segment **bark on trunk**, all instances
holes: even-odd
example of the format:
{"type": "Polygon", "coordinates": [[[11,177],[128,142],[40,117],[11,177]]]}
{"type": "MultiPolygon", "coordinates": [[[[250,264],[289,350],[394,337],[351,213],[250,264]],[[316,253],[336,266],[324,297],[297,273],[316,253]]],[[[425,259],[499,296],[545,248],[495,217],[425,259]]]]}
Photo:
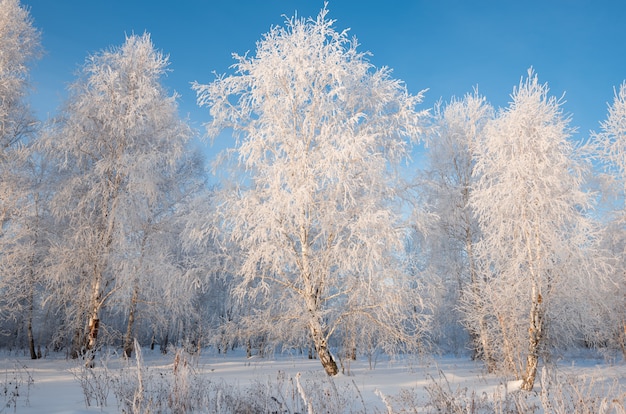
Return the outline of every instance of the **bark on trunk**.
{"type": "Polygon", "coordinates": [[[355,346],[353,346],[350,350],[348,357],[350,360],[355,361],[356,361],[357,357],[357,347],[355,346]]]}
{"type": "Polygon", "coordinates": [[[121,174],[116,174],[114,179],[110,197],[106,197],[101,201],[103,203],[101,212],[103,221],[99,225],[99,239],[98,246],[102,249],[98,256],[94,257],[91,292],[91,296],[87,315],[88,319],[88,324],[85,351],[86,367],[93,367],[98,338],[100,321],[100,313],[109,295],[105,291],[108,284],[105,280],[105,275],[104,273],[108,266],[108,257],[111,252],[116,224],[115,215],[119,199],[118,196],[122,178],[121,174]]]}
{"type": "Polygon", "coordinates": [[[31,359],[37,359],[38,357],[36,352],[35,351],[35,347],[33,334],[32,329],[32,315],[31,315],[28,320],[27,325],[27,331],[29,346],[30,353],[31,359]]]}
{"type": "Polygon", "coordinates": [[[27,324],[27,333],[30,353],[31,359],[38,359],[37,354],[35,351],[34,337],[33,334],[32,325],[34,309],[34,296],[33,287],[31,283],[31,287],[29,299],[29,310],[27,324]]]}
{"type": "MultiPolygon", "coordinates": [[[[136,273],[133,283],[133,292],[131,298],[129,309],[129,316],[126,334],[124,341],[124,354],[126,358],[130,358],[134,347],[135,339],[133,335],[136,316],[138,305],[140,285],[140,281],[138,273],[136,273]]],[[[143,261],[147,239],[149,232],[145,229],[141,244],[141,253],[139,265],[135,270],[135,272],[141,272],[143,268],[143,261]]],[[[147,222],[150,224],[151,220],[147,222]]]]}
{"type": "MultiPolygon", "coordinates": [[[[470,276],[471,290],[473,297],[473,302],[474,312],[480,316],[478,331],[473,331],[469,333],[473,344],[475,356],[483,360],[490,374],[496,371],[497,365],[489,343],[488,328],[484,317],[485,313],[484,306],[481,301],[483,296],[483,289],[481,289],[481,281],[477,272],[473,251],[474,249],[471,224],[472,220],[469,214],[469,210],[466,208],[465,227],[465,248],[467,252],[470,276]]],[[[464,194],[465,205],[467,205],[469,198],[469,187],[465,187],[464,194]]],[[[461,296],[465,288],[460,287],[461,296]]]]}
{"type": "MultiPolygon", "coordinates": [[[[321,275],[314,276],[309,255],[310,253],[309,227],[310,223],[309,219],[310,215],[307,209],[302,209],[302,219],[299,238],[301,244],[300,261],[299,265],[301,273],[301,277],[305,286],[304,293],[304,298],[309,317],[308,321],[308,325],[313,343],[320,361],[326,372],[330,376],[335,376],[338,372],[338,366],[328,348],[326,333],[323,322],[320,315],[321,303],[321,296],[324,289],[324,277],[321,275]]],[[[329,242],[333,239],[331,235],[329,242]]]]}
{"type": "Polygon", "coordinates": [[[132,356],[132,352],[134,348],[134,342],[133,333],[134,327],[135,315],[137,308],[138,296],[138,292],[139,288],[138,283],[135,283],[131,300],[127,328],[124,341],[124,354],[126,358],[130,358],[132,356]]]}
{"type": "Polygon", "coordinates": [[[160,344],[160,350],[161,354],[167,354],[168,344],[169,339],[169,335],[167,332],[164,337],[160,344]]]}
{"type": "Polygon", "coordinates": [[[134,312],[129,313],[129,319],[126,333],[124,343],[124,354],[125,358],[131,358],[133,349],[134,349],[132,335],[134,319],[134,312]]]}
{"type": "Polygon", "coordinates": [[[87,331],[85,349],[85,354],[86,366],[93,367],[93,363],[98,339],[100,320],[99,316],[103,303],[102,281],[103,277],[99,267],[96,265],[93,272],[94,279],[93,283],[90,303],[89,307],[87,331]]]}
{"type": "Polygon", "coordinates": [[[317,320],[310,320],[309,325],[312,338],[317,354],[326,373],[330,376],[334,376],[338,374],[338,368],[337,364],[329,350],[327,344],[326,339],[323,333],[321,323],[317,320]]]}
{"type": "Polygon", "coordinates": [[[622,349],[622,356],[626,361],[626,322],[622,322],[622,325],[619,330],[618,338],[619,344],[622,349]]]}
{"type": "Polygon", "coordinates": [[[502,335],[503,348],[504,354],[503,358],[507,371],[515,372],[515,378],[519,380],[522,368],[522,363],[521,358],[516,351],[512,337],[511,331],[514,329],[510,327],[510,323],[501,315],[497,315],[497,317],[502,335]],[[517,364],[515,363],[517,358],[517,364]]]}
{"type": "Polygon", "coordinates": [[[99,318],[96,316],[92,316],[89,321],[85,360],[85,365],[88,367],[93,367],[94,365],[95,354],[100,322],[99,318]]]}
{"type": "Polygon", "coordinates": [[[72,348],[70,353],[71,359],[76,359],[82,355],[85,342],[82,329],[76,328],[74,334],[72,342],[72,348]]]}
{"type": "Polygon", "coordinates": [[[96,348],[97,341],[99,332],[99,327],[100,321],[98,317],[92,317],[89,322],[89,329],[87,345],[87,350],[92,350],[96,348]]]}
{"type": "Polygon", "coordinates": [[[347,328],[344,339],[343,344],[343,349],[344,357],[349,360],[355,361],[357,358],[357,351],[356,328],[355,329],[356,323],[352,320],[347,320],[347,328]]]}
{"type": "Polygon", "coordinates": [[[525,375],[524,373],[521,389],[527,391],[531,391],[533,388],[538,366],[539,354],[539,349],[543,336],[543,317],[542,298],[541,294],[537,294],[531,305],[529,333],[529,346],[526,364],[525,375]]]}
{"type": "Polygon", "coordinates": [[[536,375],[538,363],[538,355],[529,353],[527,357],[527,363],[526,370],[521,387],[522,390],[528,391],[532,391],[536,375]]]}
{"type": "Polygon", "coordinates": [[[497,364],[490,347],[488,335],[488,331],[485,320],[481,317],[479,324],[479,328],[478,333],[474,331],[470,332],[470,337],[473,344],[473,358],[482,360],[485,364],[488,372],[493,374],[496,370],[497,364]]]}

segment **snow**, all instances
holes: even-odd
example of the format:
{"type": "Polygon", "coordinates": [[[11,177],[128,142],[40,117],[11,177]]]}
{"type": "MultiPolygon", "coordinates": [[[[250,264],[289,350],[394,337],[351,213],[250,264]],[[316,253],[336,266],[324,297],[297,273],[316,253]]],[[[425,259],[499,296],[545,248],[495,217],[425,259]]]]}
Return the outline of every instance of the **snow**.
{"type": "MultiPolygon", "coordinates": [[[[269,395],[283,401],[297,401],[299,412],[306,412],[305,406],[297,396],[296,382],[300,381],[302,393],[314,405],[327,398],[323,403],[328,411],[342,406],[345,412],[359,413],[364,412],[373,413],[388,412],[389,408],[399,411],[436,412],[437,396],[446,395],[452,398],[446,403],[474,405],[479,409],[488,401],[505,401],[507,394],[518,393],[532,412],[544,412],[541,402],[541,381],[537,381],[535,388],[530,394],[519,391],[520,382],[485,373],[482,363],[462,357],[428,357],[421,359],[379,357],[371,370],[367,358],[351,362],[348,369],[331,380],[325,374],[318,360],[309,360],[303,355],[280,355],[246,358],[243,351],[232,351],[225,355],[219,355],[209,350],[204,350],[200,356],[196,356],[180,353],[191,368],[192,376],[208,381],[217,391],[214,395],[238,395],[243,399],[253,400],[257,395],[269,395]]],[[[80,378],[86,374],[109,380],[122,378],[130,372],[136,374],[137,361],[133,359],[126,361],[117,356],[101,358],[93,373],[83,368],[79,361],[66,359],[64,354],[53,354],[41,360],[30,360],[26,356],[5,355],[0,362],[0,383],[4,388],[5,407],[3,412],[34,413],[115,413],[123,411],[115,396],[114,387],[129,383],[122,380],[109,382],[107,405],[99,408],[92,399],[92,406],[87,408],[80,378]],[[12,396],[17,383],[19,397],[12,396]]],[[[578,391],[589,396],[595,392],[602,398],[611,397],[615,410],[625,406],[626,367],[623,363],[613,364],[602,359],[578,358],[559,361],[556,375],[563,380],[579,384],[578,391]]],[[[159,352],[145,349],[142,353],[145,372],[157,372],[170,373],[187,365],[179,361],[177,365],[173,351],[164,356],[159,352]]],[[[553,397],[558,394],[560,384],[549,383],[553,397]]],[[[149,388],[148,382],[160,377],[144,375],[144,387],[149,388]]],[[[179,376],[177,386],[183,384],[179,376]]],[[[439,399],[439,407],[446,402],[439,399]]],[[[90,386],[97,385],[92,379],[90,386]]]]}

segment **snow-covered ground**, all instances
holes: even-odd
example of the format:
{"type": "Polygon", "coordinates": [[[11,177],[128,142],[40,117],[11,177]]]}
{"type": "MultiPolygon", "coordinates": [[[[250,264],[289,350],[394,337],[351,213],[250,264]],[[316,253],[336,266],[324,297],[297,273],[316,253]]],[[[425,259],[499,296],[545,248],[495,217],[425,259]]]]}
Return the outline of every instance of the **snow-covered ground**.
{"type": "Polygon", "coordinates": [[[622,362],[611,364],[603,360],[578,357],[560,361],[555,369],[545,370],[539,375],[533,393],[518,392],[519,383],[485,373],[481,364],[464,358],[446,357],[429,357],[417,360],[379,357],[371,364],[366,358],[351,362],[342,374],[331,380],[325,375],[318,360],[310,360],[301,355],[281,355],[247,358],[238,350],[221,356],[208,351],[197,357],[180,351],[162,355],[157,351],[143,350],[139,364],[135,357],[127,362],[116,356],[101,358],[96,369],[85,369],[78,361],[68,360],[61,354],[34,361],[24,356],[5,355],[0,363],[0,385],[5,404],[0,412],[37,413],[108,413],[129,412],[133,406],[139,412],[176,412],[171,407],[188,408],[196,412],[266,412],[309,413],[466,412],[602,412],[623,413],[626,402],[626,365],[622,362]]]}

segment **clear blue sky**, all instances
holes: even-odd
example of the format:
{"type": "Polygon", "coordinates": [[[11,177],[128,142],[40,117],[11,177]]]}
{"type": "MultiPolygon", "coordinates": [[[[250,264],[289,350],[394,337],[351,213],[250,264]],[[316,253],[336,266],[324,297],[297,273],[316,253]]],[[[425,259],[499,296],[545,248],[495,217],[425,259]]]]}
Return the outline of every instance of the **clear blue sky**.
{"type": "MultiPolygon", "coordinates": [[[[391,67],[395,77],[404,81],[412,93],[429,88],[423,107],[428,109],[439,99],[448,100],[453,96],[462,96],[476,87],[496,107],[506,106],[513,88],[531,65],[542,83],[547,81],[553,94],[559,97],[565,92],[565,112],[573,115],[572,125],[579,127],[579,136],[587,136],[590,129],[598,130],[598,123],[606,117],[607,103],[613,100],[613,89],[626,79],[626,0],[489,0],[378,0],[330,0],[328,8],[338,30],[347,29],[360,41],[362,51],[371,51],[373,65],[391,67]]],[[[115,0],[100,1],[70,0],[21,0],[29,8],[36,27],[42,31],[42,41],[47,55],[33,68],[32,77],[36,90],[31,102],[41,119],[54,114],[65,95],[65,88],[88,55],[123,43],[126,34],[149,32],[156,47],[170,56],[172,72],[164,80],[165,87],[181,94],[180,108],[182,116],[189,115],[192,125],[199,129],[208,119],[208,110],[197,108],[190,82],[208,83],[214,79],[213,71],[225,73],[233,62],[231,53],[254,52],[255,44],[270,27],[284,22],[284,15],[316,16],[323,5],[323,0],[183,0],[179,1],[115,0]]]]}

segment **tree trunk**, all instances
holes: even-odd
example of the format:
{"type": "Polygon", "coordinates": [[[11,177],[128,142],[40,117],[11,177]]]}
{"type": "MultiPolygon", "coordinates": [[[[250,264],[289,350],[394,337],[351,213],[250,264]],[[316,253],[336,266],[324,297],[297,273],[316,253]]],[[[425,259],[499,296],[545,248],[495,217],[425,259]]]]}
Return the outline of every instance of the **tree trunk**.
{"type": "Polygon", "coordinates": [[[535,379],[538,365],[538,355],[535,353],[529,353],[527,357],[526,370],[521,387],[522,390],[528,391],[532,391],[534,384],[535,379]]]}
{"type": "Polygon", "coordinates": [[[515,373],[515,378],[520,379],[522,367],[522,363],[521,358],[515,346],[515,339],[513,335],[514,328],[512,326],[512,322],[510,322],[510,318],[505,318],[501,313],[496,315],[499,325],[501,333],[501,340],[503,344],[503,352],[502,361],[505,365],[506,370],[515,373]]]}
{"type": "MultiPolygon", "coordinates": [[[[489,341],[487,324],[485,320],[486,311],[484,310],[485,305],[481,302],[484,295],[482,285],[485,281],[480,279],[477,271],[473,253],[474,249],[471,227],[472,220],[468,209],[466,209],[465,228],[465,248],[468,258],[470,277],[471,291],[473,296],[472,301],[474,307],[473,312],[480,316],[478,331],[474,330],[470,330],[470,336],[473,346],[474,355],[483,360],[489,373],[494,373],[497,367],[496,363],[489,341]]],[[[464,190],[464,204],[468,206],[469,200],[469,187],[466,186],[464,190]]],[[[462,296],[465,288],[460,288],[460,293],[462,296]]]]}
{"type": "Polygon", "coordinates": [[[127,329],[125,336],[124,343],[124,355],[126,358],[130,358],[132,354],[134,347],[133,329],[134,327],[135,315],[137,308],[139,286],[137,282],[135,282],[133,292],[131,299],[127,329]]]}
{"type": "Polygon", "coordinates": [[[521,389],[527,391],[531,391],[533,388],[538,366],[539,354],[539,349],[543,336],[543,319],[542,298],[541,294],[536,294],[532,301],[530,315],[529,338],[529,346],[526,365],[525,374],[524,373],[521,389]]]}
{"type": "Polygon", "coordinates": [[[322,276],[316,280],[312,275],[309,254],[309,241],[308,226],[303,223],[308,223],[309,215],[305,208],[302,212],[302,224],[300,230],[301,253],[300,264],[301,276],[306,288],[304,298],[309,317],[308,324],[312,340],[322,365],[329,376],[336,376],[339,370],[337,364],[328,348],[326,334],[322,319],[319,314],[321,305],[320,295],[322,294],[324,284],[322,276]]]}
{"type": "Polygon", "coordinates": [[[102,252],[96,257],[94,257],[91,291],[91,296],[87,315],[88,319],[87,337],[85,347],[85,351],[86,367],[94,367],[95,353],[98,339],[100,320],[99,316],[108,296],[105,292],[108,283],[104,279],[104,273],[107,268],[107,263],[113,241],[115,226],[116,228],[115,214],[119,200],[118,195],[118,191],[122,177],[116,173],[111,191],[112,197],[103,199],[102,214],[103,221],[102,225],[99,229],[99,241],[98,245],[102,245],[102,252]]]}
{"type": "Polygon", "coordinates": [[[38,357],[36,352],[35,351],[35,347],[33,334],[32,329],[32,314],[31,314],[28,319],[27,324],[27,332],[29,345],[30,355],[31,359],[37,359],[38,357]]]}
{"type": "Polygon", "coordinates": [[[161,354],[167,354],[168,343],[169,337],[169,333],[166,333],[164,338],[163,339],[160,344],[160,350],[161,354]]]}
{"type": "Polygon", "coordinates": [[[618,329],[617,340],[621,348],[623,357],[626,361],[626,322],[622,322],[620,327],[618,329]]]}
{"type": "Polygon", "coordinates": [[[74,336],[72,342],[72,348],[70,353],[71,359],[76,359],[83,354],[85,341],[83,335],[83,330],[77,327],[74,332],[74,336]]]}
{"type": "Polygon", "coordinates": [[[316,319],[311,319],[309,323],[309,327],[316,351],[322,365],[328,375],[333,376],[337,375],[338,371],[338,367],[333,357],[328,348],[325,336],[323,332],[321,323],[316,319]]]}
{"type": "MultiPolygon", "coordinates": [[[[38,359],[37,354],[35,351],[34,337],[33,334],[32,325],[34,309],[34,293],[33,291],[32,278],[31,281],[29,296],[29,308],[27,324],[27,333],[29,346],[30,354],[31,359],[38,359]]],[[[31,274],[32,277],[32,271],[31,274]]]]}
{"type": "Polygon", "coordinates": [[[86,348],[88,350],[92,350],[96,348],[97,341],[99,332],[99,326],[100,322],[97,311],[89,318],[88,329],[87,341],[86,348]]]}
{"type": "Polygon", "coordinates": [[[329,376],[334,376],[339,372],[337,364],[328,348],[326,334],[322,319],[319,315],[319,296],[320,288],[316,289],[308,289],[311,293],[306,296],[306,304],[309,315],[308,326],[313,344],[322,365],[329,376]]]}
{"type": "Polygon", "coordinates": [[[92,290],[88,314],[88,322],[85,349],[86,366],[93,367],[93,363],[98,339],[100,320],[100,312],[103,305],[102,280],[103,277],[101,271],[97,265],[95,265],[94,269],[92,290]]]}
{"type": "Polygon", "coordinates": [[[89,321],[88,330],[85,360],[86,358],[86,366],[93,367],[94,360],[99,329],[100,320],[99,320],[98,316],[92,316],[89,321]]]}
{"type": "Polygon", "coordinates": [[[470,331],[470,338],[473,345],[473,358],[482,360],[485,364],[488,372],[493,374],[496,370],[497,366],[489,341],[487,326],[483,315],[480,318],[478,333],[474,330],[470,331]]]}
{"type": "MultiPolygon", "coordinates": [[[[133,350],[135,341],[133,335],[136,316],[138,305],[140,286],[139,272],[143,271],[143,262],[147,238],[149,233],[146,228],[143,233],[143,237],[141,243],[141,253],[138,268],[135,268],[135,277],[133,283],[133,291],[129,308],[129,316],[126,334],[124,341],[124,354],[126,358],[130,358],[133,350]]],[[[148,220],[148,224],[150,224],[152,220],[148,220]]]]}
{"type": "Polygon", "coordinates": [[[347,327],[343,340],[343,349],[344,357],[349,360],[355,361],[357,358],[357,348],[356,329],[356,325],[355,321],[351,318],[345,322],[347,327]]]}
{"type": "Polygon", "coordinates": [[[89,315],[85,348],[85,358],[87,367],[93,367],[97,342],[98,338],[100,321],[99,316],[101,304],[100,303],[99,284],[97,284],[92,302],[92,308],[89,315]]]}

